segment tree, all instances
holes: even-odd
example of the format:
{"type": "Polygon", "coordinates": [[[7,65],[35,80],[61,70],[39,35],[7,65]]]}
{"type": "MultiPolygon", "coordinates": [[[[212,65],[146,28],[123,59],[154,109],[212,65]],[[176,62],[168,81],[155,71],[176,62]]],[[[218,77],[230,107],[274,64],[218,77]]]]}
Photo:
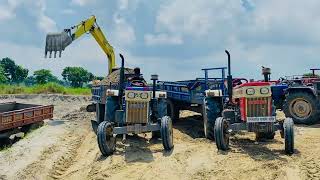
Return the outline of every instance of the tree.
{"type": "Polygon", "coordinates": [[[34,76],[30,76],[28,77],[24,80],[24,84],[27,86],[31,86],[36,84],[36,80],[34,76]]]}
{"type": "Polygon", "coordinates": [[[27,77],[29,70],[24,68],[21,66],[15,64],[15,62],[11,59],[7,57],[5,58],[4,58],[0,61],[0,65],[3,67],[4,73],[4,74],[9,82],[12,83],[19,83],[21,82],[27,77]]]}
{"type": "Polygon", "coordinates": [[[100,81],[104,79],[104,77],[100,76],[96,76],[95,75],[94,80],[100,80],[100,81]]]}
{"type": "Polygon", "coordinates": [[[84,82],[85,83],[86,83],[93,80],[94,79],[94,75],[83,68],[81,67],[67,67],[65,68],[64,68],[62,73],[63,79],[69,82],[70,82],[71,86],[74,87],[82,87],[84,82]]]}
{"type": "Polygon", "coordinates": [[[304,75],[303,73],[303,77],[307,77],[320,78],[320,75],[317,74],[316,73],[314,77],[313,73],[305,73],[304,75]]]}
{"type": "Polygon", "coordinates": [[[37,84],[44,84],[50,82],[58,82],[58,78],[53,75],[52,74],[50,70],[45,69],[41,69],[41,70],[36,71],[35,70],[33,75],[37,84]]]}
{"type": "Polygon", "coordinates": [[[12,76],[12,81],[16,83],[19,83],[23,81],[28,75],[29,70],[22,67],[18,65],[18,66],[15,67],[15,72],[12,76]]]}
{"type": "Polygon", "coordinates": [[[5,72],[2,66],[0,64],[0,83],[6,83],[8,79],[7,78],[5,74],[5,72]]]}

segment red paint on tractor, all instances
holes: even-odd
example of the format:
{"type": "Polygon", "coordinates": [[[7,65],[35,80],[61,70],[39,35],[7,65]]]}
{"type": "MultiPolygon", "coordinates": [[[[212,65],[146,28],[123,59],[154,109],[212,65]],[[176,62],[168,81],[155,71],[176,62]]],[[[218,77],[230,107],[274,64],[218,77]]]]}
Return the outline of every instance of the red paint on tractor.
{"type": "Polygon", "coordinates": [[[244,97],[240,98],[240,107],[241,119],[242,121],[246,121],[246,99],[247,98],[244,97]]]}

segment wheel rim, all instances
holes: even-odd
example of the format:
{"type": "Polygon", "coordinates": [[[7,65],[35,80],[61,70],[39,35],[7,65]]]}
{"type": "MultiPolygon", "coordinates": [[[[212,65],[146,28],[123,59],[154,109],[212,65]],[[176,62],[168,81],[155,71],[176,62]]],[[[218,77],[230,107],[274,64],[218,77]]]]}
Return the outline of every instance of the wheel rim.
{"type": "Polygon", "coordinates": [[[302,98],[295,98],[290,104],[290,108],[289,108],[291,115],[295,118],[300,120],[304,120],[310,117],[310,116],[312,112],[312,106],[310,102],[302,98]]]}
{"type": "Polygon", "coordinates": [[[108,126],[106,129],[106,143],[109,148],[112,149],[114,148],[115,142],[116,137],[114,136],[112,132],[113,132],[113,130],[111,126],[108,126]]]}

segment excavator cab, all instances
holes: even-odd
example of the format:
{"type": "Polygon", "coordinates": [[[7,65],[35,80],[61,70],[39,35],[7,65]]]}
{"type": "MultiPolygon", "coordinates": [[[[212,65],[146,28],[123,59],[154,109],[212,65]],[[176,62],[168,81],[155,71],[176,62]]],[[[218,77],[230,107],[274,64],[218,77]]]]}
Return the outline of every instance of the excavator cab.
{"type": "Polygon", "coordinates": [[[64,31],[60,33],[53,33],[47,34],[46,38],[45,55],[45,59],[47,56],[49,52],[49,58],[51,58],[53,52],[53,56],[55,59],[58,51],[59,53],[59,57],[61,57],[62,51],[64,51],[67,46],[71,44],[73,40],[72,38],[67,31],[64,31]]]}

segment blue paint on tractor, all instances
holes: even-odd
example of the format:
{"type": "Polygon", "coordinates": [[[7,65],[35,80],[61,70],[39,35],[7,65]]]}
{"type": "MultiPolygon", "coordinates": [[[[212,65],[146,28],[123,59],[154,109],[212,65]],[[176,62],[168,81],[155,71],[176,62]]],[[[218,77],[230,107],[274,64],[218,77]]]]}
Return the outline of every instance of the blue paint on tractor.
{"type": "Polygon", "coordinates": [[[209,89],[214,90],[221,90],[225,96],[227,94],[227,90],[225,84],[226,79],[225,74],[226,67],[219,67],[217,68],[210,68],[202,69],[204,72],[204,78],[196,78],[195,80],[173,81],[158,81],[158,89],[167,92],[167,97],[171,100],[189,104],[197,104],[201,105],[203,104],[203,100],[205,96],[205,91],[209,89]],[[209,71],[221,71],[221,76],[219,77],[212,77],[214,78],[209,77],[209,71]]]}
{"type": "Polygon", "coordinates": [[[284,84],[279,84],[277,85],[272,85],[271,88],[272,94],[272,98],[277,109],[282,109],[283,103],[284,103],[286,90],[288,87],[288,85],[284,84]]]}

